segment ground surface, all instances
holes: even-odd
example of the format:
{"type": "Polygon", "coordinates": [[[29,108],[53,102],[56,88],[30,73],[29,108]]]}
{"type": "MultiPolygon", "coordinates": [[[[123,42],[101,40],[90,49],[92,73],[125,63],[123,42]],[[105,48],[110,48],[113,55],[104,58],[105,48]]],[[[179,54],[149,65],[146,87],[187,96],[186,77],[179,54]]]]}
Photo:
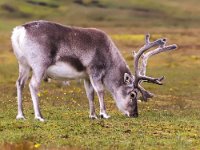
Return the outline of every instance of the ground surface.
{"type": "MultiPolygon", "coordinates": [[[[91,5],[89,1],[85,1],[84,5],[61,1],[58,3],[48,0],[41,1],[37,0],[26,2],[22,0],[18,2],[14,1],[6,1],[2,0],[0,3],[1,7],[0,12],[0,118],[0,149],[6,149],[10,148],[17,149],[57,148],[64,149],[170,149],[190,149],[195,150],[200,148],[200,66],[200,30],[198,27],[200,20],[198,5],[198,0],[183,1],[175,0],[177,1],[168,0],[166,3],[158,1],[152,5],[150,0],[145,0],[143,3],[139,1],[127,1],[124,3],[102,0],[100,4],[91,5]],[[12,52],[10,44],[10,34],[13,27],[24,22],[37,19],[45,19],[52,20],[67,24],[81,26],[91,26],[100,28],[106,31],[118,46],[133,72],[133,65],[132,50],[136,50],[143,45],[144,33],[151,32],[153,41],[157,38],[164,37],[168,38],[170,44],[176,43],[180,47],[172,52],[161,54],[150,59],[147,74],[156,77],[164,75],[166,78],[164,86],[145,84],[143,85],[157,96],[146,103],[145,102],[139,103],[139,118],[135,119],[127,118],[118,111],[111,96],[107,92],[105,99],[108,112],[112,117],[107,120],[103,119],[91,120],[88,117],[88,102],[84,90],[83,83],[74,81],[68,86],[63,86],[58,82],[43,83],[40,92],[40,103],[42,112],[47,121],[43,123],[34,120],[31,98],[27,86],[24,91],[24,109],[27,121],[15,121],[17,109],[15,81],[18,75],[18,67],[17,62],[12,52]],[[45,6],[38,5],[38,2],[43,2],[45,6]],[[117,15],[104,15],[112,13],[117,15]],[[81,19],[73,19],[78,16],[81,19]],[[129,19],[132,15],[133,19],[129,19]]],[[[98,102],[96,97],[96,107],[98,113],[98,102]]]]}

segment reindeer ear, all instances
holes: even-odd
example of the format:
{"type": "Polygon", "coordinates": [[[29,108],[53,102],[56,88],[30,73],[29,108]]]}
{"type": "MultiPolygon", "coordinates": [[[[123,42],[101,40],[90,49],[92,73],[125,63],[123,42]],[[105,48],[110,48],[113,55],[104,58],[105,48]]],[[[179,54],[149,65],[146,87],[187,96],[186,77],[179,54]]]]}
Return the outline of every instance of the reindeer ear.
{"type": "Polygon", "coordinates": [[[132,84],[133,80],[131,76],[127,73],[124,73],[124,82],[128,85],[132,84]]]}

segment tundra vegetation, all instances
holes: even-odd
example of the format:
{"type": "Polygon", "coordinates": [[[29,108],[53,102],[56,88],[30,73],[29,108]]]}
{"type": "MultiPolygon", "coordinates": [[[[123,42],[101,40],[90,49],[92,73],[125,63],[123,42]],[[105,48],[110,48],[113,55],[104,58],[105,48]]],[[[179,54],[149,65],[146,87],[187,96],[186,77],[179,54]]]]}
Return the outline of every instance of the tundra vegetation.
{"type": "MultiPolygon", "coordinates": [[[[200,35],[200,11],[198,7],[200,3],[198,0],[183,1],[175,0],[162,1],[156,0],[135,1],[127,0],[122,4],[120,0],[101,0],[91,4],[89,0],[84,0],[82,4],[75,2],[61,0],[57,2],[52,0],[22,0],[18,1],[10,0],[1,0],[0,5],[0,104],[0,149],[6,149],[10,148],[17,149],[35,149],[39,148],[44,149],[48,147],[50,149],[117,149],[198,149],[200,145],[200,72],[200,47],[199,43],[200,35]],[[111,116],[108,120],[104,119],[92,120],[88,119],[88,101],[84,89],[83,83],[79,83],[74,81],[68,86],[63,86],[55,81],[48,83],[42,83],[39,94],[41,110],[48,121],[43,123],[34,120],[33,108],[28,86],[24,88],[24,100],[23,104],[25,113],[27,118],[26,121],[15,120],[17,109],[16,89],[15,82],[18,76],[18,66],[17,61],[11,49],[10,37],[12,28],[25,22],[40,19],[45,19],[69,25],[74,25],[84,27],[97,27],[107,32],[117,45],[131,69],[133,68],[133,63],[132,50],[138,50],[144,43],[144,36],[147,32],[151,33],[151,41],[165,36],[168,40],[168,44],[176,43],[179,47],[176,51],[164,53],[153,57],[149,61],[147,72],[150,76],[159,77],[164,75],[166,78],[162,87],[145,83],[142,85],[148,90],[154,93],[157,96],[147,102],[142,102],[138,104],[140,117],[136,118],[128,118],[121,114],[117,109],[114,101],[109,93],[106,93],[105,100],[107,110],[111,116]]],[[[97,112],[99,111],[98,106],[98,100],[95,95],[95,101],[97,112]]]]}

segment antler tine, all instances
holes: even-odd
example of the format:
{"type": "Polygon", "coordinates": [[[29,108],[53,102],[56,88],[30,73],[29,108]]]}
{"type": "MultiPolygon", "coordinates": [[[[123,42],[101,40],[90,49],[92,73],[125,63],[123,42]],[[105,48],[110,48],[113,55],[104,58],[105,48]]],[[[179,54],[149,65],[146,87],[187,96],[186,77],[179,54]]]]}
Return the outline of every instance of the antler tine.
{"type": "Polygon", "coordinates": [[[145,44],[146,44],[150,43],[150,34],[148,32],[145,37],[145,44]]]}
{"type": "Polygon", "coordinates": [[[143,97],[144,101],[147,101],[148,98],[151,98],[155,95],[150,92],[146,90],[139,84],[138,87],[139,90],[142,95],[142,99],[143,97]]]}
{"type": "Polygon", "coordinates": [[[146,74],[146,68],[148,59],[152,56],[158,54],[162,52],[174,50],[177,48],[177,45],[175,44],[167,46],[162,45],[158,48],[154,50],[150,51],[145,54],[143,54],[142,61],[140,69],[140,75],[145,76],[146,74]]]}
{"type": "Polygon", "coordinates": [[[138,52],[133,54],[134,58],[135,74],[135,84],[136,88],[140,79],[140,73],[139,64],[139,60],[143,53],[147,51],[149,49],[156,46],[160,46],[164,44],[165,44],[166,40],[164,39],[159,39],[153,42],[151,42],[149,41],[150,37],[150,34],[146,34],[145,39],[145,44],[138,52]]]}
{"type": "Polygon", "coordinates": [[[167,40],[165,39],[159,39],[153,42],[151,42],[149,41],[150,37],[150,34],[147,34],[145,37],[145,45],[137,52],[138,53],[134,52],[134,57],[135,75],[135,79],[134,86],[141,92],[142,96],[145,101],[149,98],[152,98],[153,96],[153,94],[143,88],[140,84],[143,81],[145,81],[157,84],[162,85],[162,81],[164,78],[165,77],[155,78],[154,78],[146,76],[146,70],[147,62],[149,58],[150,57],[159,53],[176,49],[177,47],[177,45],[173,44],[174,45],[165,46],[167,40]],[[159,46],[157,49],[150,51],[145,54],[146,51],[155,46],[159,46]],[[142,58],[142,62],[140,68],[139,65],[139,60],[141,56],[142,58]]]}

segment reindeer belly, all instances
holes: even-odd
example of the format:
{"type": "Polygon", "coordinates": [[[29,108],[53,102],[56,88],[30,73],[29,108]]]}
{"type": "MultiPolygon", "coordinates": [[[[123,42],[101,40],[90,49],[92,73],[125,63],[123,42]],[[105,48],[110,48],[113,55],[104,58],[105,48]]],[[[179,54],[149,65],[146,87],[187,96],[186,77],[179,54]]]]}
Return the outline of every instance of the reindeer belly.
{"type": "Polygon", "coordinates": [[[85,71],[86,70],[80,71],[79,71],[71,65],[69,63],[65,62],[57,62],[56,64],[51,66],[47,69],[46,74],[47,76],[53,79],[60,80],[74,79],[85,78],[87,77],[87,75],[85,71]]]}

